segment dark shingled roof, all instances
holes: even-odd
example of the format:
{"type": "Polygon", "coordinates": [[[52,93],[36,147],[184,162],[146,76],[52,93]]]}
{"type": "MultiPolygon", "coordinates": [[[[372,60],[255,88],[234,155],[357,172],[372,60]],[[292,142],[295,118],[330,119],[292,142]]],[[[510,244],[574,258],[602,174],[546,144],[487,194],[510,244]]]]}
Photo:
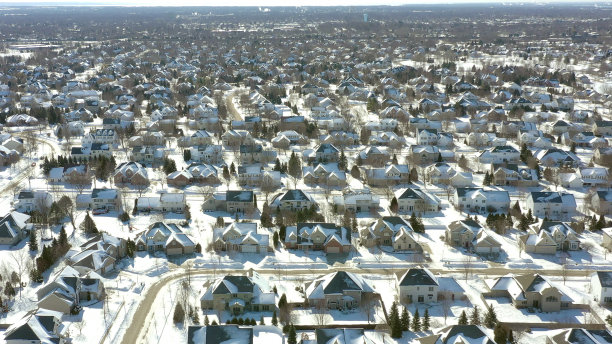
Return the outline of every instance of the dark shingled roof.
{"type": "Polygon", "coordinates": [[[325,288],[324,291],[325,294],[339,294],[344,292],[342,291],[362,291],[363,289],[359,286],[357,282],[352,279],[349,274],[344,271],[338,271],[334,275],[325,288]]]}
{"type": "Polygon", "coordinates": [[[612,271],[598,271],[597,274],[601,284],[601,287],[612,287],[612,271]]]}
{"type": "MultiPolygon", "coordinates": [[[[485,337],[489,337],[476,325],[454,325],[449,331],[444,338],[442,342],[446,344],[448,339],[454,338],[458,335],[462,335],[462,336],[474,339],[479,339],[485,337]]],[[[492,340],[488,339],[486,341],[482,342],[479,341],[479,343],[488,344],[496,344],[492,340]]]]}
{"type": "MultiPolygon", "coordinates": [[[[231,276],[227,275],[222,279],[236,286],[238,292],[242,293],[246,293],[253,292],[254,286],[253,282],[251,280],[248,276],[231,276]]],[[[213,289],[213,294],[226,294],[230,293],[230,292],[225,283],[220,283],[214,291],[213,289]]]]}
{"type": "Polygon", "coordinates": [[[243,344],[253,344],[253,327],[241,328],[236,325],[211,325],[209,326],[189,326],[187,336],[187,344],[220,344],[234,338],[244,338],[241,333],[247,333],[249,340],[243,344]],[[204,329],[205,328],[206,334],[204,343],[194,341],[194,336],[197,331],[204,329]]]}
{"type": "Polygon", "coordinates": [[[407,271],[400,282],[400,286],[425,285],[439,285],[432,277],[425,269],[417,268],[412,268],[407,271]]]}
{"type": "Polygon", "coordinates": [[[252,191],[227,191],[226,196],[226,201],[237,202],[253,202],[254,199],[254,195],[252,191]],[[245,197],[242,196],[245,195],[245,197]]]}

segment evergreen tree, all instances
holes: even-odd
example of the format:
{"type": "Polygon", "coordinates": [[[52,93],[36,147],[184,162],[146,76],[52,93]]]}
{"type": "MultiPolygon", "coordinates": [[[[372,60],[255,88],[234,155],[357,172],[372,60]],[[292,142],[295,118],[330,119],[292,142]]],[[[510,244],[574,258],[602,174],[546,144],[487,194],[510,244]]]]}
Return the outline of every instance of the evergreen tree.
{"type": "Polygon", "coordinates": [[[295,152],[292,152],[288,165],[288,174],[296,179],[297,179],[301,178],[302,170],[301,163],[295,152]]]}
{"type": "Polygon", "coordinates": [[[271,322],[273,326],[278,326],[278,321],[276,311],[275,309],[273,312],[273,314],[271,322]]]}
{"type": "Polygon", "coordinates": [[[173,320],[175,324],[178,323],[183,323],[185,318],[185,312],[181,303],[179,301],[175,307],[174,313],[173,316],[173,320]]]}
{"type": "Polygon", "coordinates": [[[530,224],[535,222],[534,218],[532,214],[532,210],[530,209],[529,208],[526,218],[527,220],[530,224]]]}
{"type": "Polygon", "coordinates": [[[409,177],[409,182],[417,182],[418,180],[418,172],[416,168],[414,167],[410,170],[409,177]]]}
{"type": "Polygon", "coordinates": [[[401,321],[399,315],[398,307],[397,302],[393,302],[390,313],[389,320],[389,325],[391,329],[391,334],[392,338],[401,338],[402,334],[402,330],[401,321]]]}
{"type": "Polygon", "coordinates": [[[490,175],[488,171],[487,171],[484,177],[483,181],[483,185],[485,186],[490,185],[490,175]]]}
{"type": "Polygon", "coordinates": [[[260,317],[260,321],[259,325],[265,325],[265,321],[263,315],[260,317]]]}
{"type": "Polygon", "coordinates": [[[187,162],[191,160],[191,150],[189,149],[185,149],[183,153],[183,157],[185,162],[187,162]]]}
{"type": "Polygon", "coordinates": [[[420,332],[421,330],[421,323],[419,314],[419,310],[417,309],[414,314],[412,320],[412,328],[413,332],[420,332]]]}
{"type": "Polygon", "coordinates": [[[209,319],[207,315],[205,315],[204,320],[204,324],[205,326],[209,326],[210,322],[209,324],[209,319]]]}
{"type": "Polygon", "coordinates": [[[410,327],[410,316],[405,306],[402,312],[401,319],[400,319],[402,331],[408,331],[410,327]]]}
{"type": "Polygon", "coordinates": [[[484,317],[484,325],[488,328],[494,328],[498,322],[497,318],[496,313],[491,303],[487,306],[487,310],[484,317]]]}
{"type": "Polygon", "coordinates": [[[97,234],[98,230],[94,221],[91,217],[88,211],[86,215],[86,216],[80,226],[80,229],[84,231],[85,233],[90,234],[97,234]]]}
{"type": "Polygon", "coordinates": [[[289,329],[287,343],[290,344],[297,344],[297,337],[295,329],[295,327],[291,324],[289,329]]]}
{"type": "Polygon", "coordinates": [[[30,251],[37,251],[38,249],[38,239],[36,233],[36,231],[33,227],[31,231],[30,230],[29,241],[29,247],[30,251]]]}
{"type": "Polygon", "coordinates": [[[341,152],[340,157],[338,163],[338,167],[341,171],[345,171],[347,167],[347,159],[343,149],[341,152]]]}
{"type": "Polygon", "coordinates": [[[510,344],[515,344],[515,341],[513,337],[513,331],[509,329],[508,330],[508,334],[507,343],[510,344]]]}
{"type": "Polygon", "coordinates": [[[428,309],[426,309],[424,315],[423,319],[422,326],[423,331],[428,331],[430,327],[430,318],[429,314],[428,309]]]}
{"type": "Polygon", "coordinates": [[[508,335],[507,331],[502,325],[498,324],[494,329],[494,339],[495,343],[500,344],[506,344],[507,342],[508,335]]]}
{"type": "Polygon", "coordinates": [[[463,310],[459,318],[458,323],[460,325],[467,325],[468,323],[467,314],[466,316],[465,310],[463,310]]]}
{"type": "Polygon", "coordinates": [[[473,325],[480,325],[481,323],[480,315],[478,305],[475,305],[473,310],[470,316],[470,324],[473,325]]]}
{"type": "Polygon", "coordinates": [[[523,231],[527,231],[527,230],[529,226],[529,222],[526,216],[522,214],[521,214],[519,222],[519,229],[523,231]]]}
{"type": "Polygon", "coordinates": [[[398,165],[398,160],[395,154],[394,154],[392,158],[392,164],[397,165],[398,165]]]}
{"type": "Polygon", "coordinates": [[[392,211],[390,212],[397,213],[398,209],[398,201],[396,197],[394,196],[391,201],[390,205],[390,209],[392,211]]]}

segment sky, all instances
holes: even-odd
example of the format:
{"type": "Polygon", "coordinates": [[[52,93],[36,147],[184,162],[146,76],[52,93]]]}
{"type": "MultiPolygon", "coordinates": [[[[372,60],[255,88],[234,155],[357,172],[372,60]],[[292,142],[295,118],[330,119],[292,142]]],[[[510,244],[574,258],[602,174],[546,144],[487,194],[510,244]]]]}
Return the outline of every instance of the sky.
{"type": "MultiPolygon", "coordinates": [[[[216,0],[176,0],[172,1],[164,0],[57,0],[0,0],[0,5],[12,4],[13,5],[47,5],[51,4],[56,5],[88,5],[92,4],[103,5],[142,6],[335,6],[390,5],[419,4],[430,4],[475,3],[536,3],[541,4],[553,2],[585,2],[578,0],[557,0],[553,1],[519,0],[507,0],[503,1],[487,0],[226,0],[222,1],[216,0]]],[[[589,2],[611,3],[611,0],[590,0],[589,2]]]]}

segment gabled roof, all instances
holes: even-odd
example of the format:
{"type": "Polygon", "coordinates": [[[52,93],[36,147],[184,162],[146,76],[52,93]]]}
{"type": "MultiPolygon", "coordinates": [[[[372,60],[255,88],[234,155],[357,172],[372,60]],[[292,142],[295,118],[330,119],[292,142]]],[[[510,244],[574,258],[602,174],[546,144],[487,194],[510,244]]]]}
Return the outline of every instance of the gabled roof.
{"type": "Polygon", "coordinates": [[[253,191],[227,191],[226,196],[226,201],[229,202],[253,202],[254,200],[254,195],[253,191]]]}
{"type": "Polygon", "coordinates": [[[400,279],[399,284],[401,286],[411,286],[415,285],[422,286],[420,285],[435,286],[439,286],[437,279],[428,269],[424,268],[412,268],[407,271],[400,279]]]}

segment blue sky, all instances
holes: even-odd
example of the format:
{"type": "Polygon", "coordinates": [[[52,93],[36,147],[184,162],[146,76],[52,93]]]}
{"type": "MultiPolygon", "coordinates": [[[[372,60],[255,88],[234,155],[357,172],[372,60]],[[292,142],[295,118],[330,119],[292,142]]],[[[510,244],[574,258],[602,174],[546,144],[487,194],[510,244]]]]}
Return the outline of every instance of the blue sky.
{"type": "MultiPolygon", "coordinates": [[[[0,0],[0,4],[46,4],[50,3],[57,4],[59,3],[69,5],[96,4],[119,5],[152,6],[301,6],[332,6],[347,5],[351,6],[368,5],[391,5],[414,4],[430,4],[435,3],[440,4],[463,3],[538,3],[540,4],[554,2],[584,2],[577,0],[537,1],[531,0],[509,0],[503,1],[481,0],[226,0],[222,1],[214,0],[177,0],[173,1],[163,0],[58,0],[0,0]]],[[[611,3],[608,0],[593,0],[587,2],[591,2],[611,3]]]]}

